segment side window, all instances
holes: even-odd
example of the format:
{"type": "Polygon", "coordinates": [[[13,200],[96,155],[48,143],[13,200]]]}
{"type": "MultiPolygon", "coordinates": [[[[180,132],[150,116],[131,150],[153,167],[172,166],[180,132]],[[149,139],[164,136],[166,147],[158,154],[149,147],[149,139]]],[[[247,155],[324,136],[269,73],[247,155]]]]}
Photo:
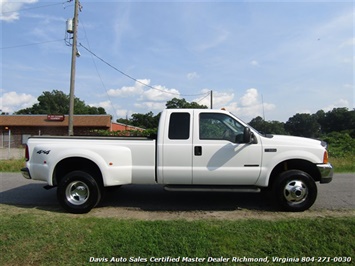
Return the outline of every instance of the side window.
{"type": "Polygon", "coordinates": [[[175,139],[184,140],[189,139],[190,133],[190,114],[188,113],[172,113],[170,117],[169,131],[168,135],[169,139],[175,139]]]}
{"type": "Polygon", "coordinates": [[[199,134],[199,138],[202,140],[225,140],[233,142],[240,143],[243,141],[244,130],[244,126],[240,124],[240,123],[229,116],[224,114],[208,113],[200,113],[199,134]]]}

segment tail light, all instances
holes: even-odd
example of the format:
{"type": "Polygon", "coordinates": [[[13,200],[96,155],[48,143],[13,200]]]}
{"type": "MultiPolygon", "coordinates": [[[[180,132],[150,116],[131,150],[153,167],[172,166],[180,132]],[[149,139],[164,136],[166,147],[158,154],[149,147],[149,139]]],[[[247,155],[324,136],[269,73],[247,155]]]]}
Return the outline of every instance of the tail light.
{"type": "Polygon", "coordinates": [[[329,162],[328,153],[326,150],[324,153],[323,159],[323,163],[326,164],[329,162]]]}
{"type": "Polygon", "coordinates": [[[26,161],[29,161],[30,157],[29,159],[29,151],[28,146],[26,143],[25,150],[25,157],[26,161]]]}

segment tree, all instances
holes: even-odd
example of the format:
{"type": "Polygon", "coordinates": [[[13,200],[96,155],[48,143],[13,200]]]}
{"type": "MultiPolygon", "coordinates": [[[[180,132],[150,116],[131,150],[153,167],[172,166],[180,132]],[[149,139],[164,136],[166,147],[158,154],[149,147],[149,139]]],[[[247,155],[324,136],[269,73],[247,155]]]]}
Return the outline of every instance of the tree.
{"type": "Polygon", "coordinates": [[[319,136],[320,132],[320,126],[315,115],[308,114],[304,113],[300,114],[301,113],[298,113],[292,117],[287,121],[285,125],[285,129],[292,135],[306,137],[314,138],[319,136]]]}
{"type": "Polygon", "coordinates": [[[253,127],[259,131],[264,134],[280,134],[284,135],[287,134],[286,129],[285,131],[284,123],[277,121],[264,121],[262,117],[259,116],[251,120],[249,124],[253,127]]]}
{"type": "Polygon", "coordinates": [[[317,120],[321,127],[323,133],[328,133],[336,131],[338,132],[345,131],[354,132],[355,130],[355,110],[350,111],[346,108],[345,107],[341,108],[335,108],[331,111],[325,112],[321,110],[316,113],[317,120]]]}
{"type": "Polygon", "coordinates": [[[132,114],[131,123],[135,126],[144,128],[149,129],[157,128],[158,126],[160,115],[161,114],[154,116],[153,112],[149,112],[145,114],[132,114]]]}
{"type": "MultiPolygon", "coordinates": [[[[38,102],[31,107],[19,110],[15,114],[69,114],[69,95],[66,95],[63,91],[54,90],[51,92],[47,91],[43,92],[43,94],[37,98],[38,102]]],[[[105,108],[100,107],[94,107],[84,104],[86,103],[75,96],[74,103],[74,114],[106,114],[105,108]]]]}
{"type": "Polygon", "coordinates": [[[204,105],[201,105],[195,102],[190,102],[192,103],[187,102],[184,98],[180,99],[176,98],[173,98],[173,99],[167,102],[166,104],[166,108],[169,109],[183,109],[190,108],[203,109],[207,109],[208,107],[204,105]]]}

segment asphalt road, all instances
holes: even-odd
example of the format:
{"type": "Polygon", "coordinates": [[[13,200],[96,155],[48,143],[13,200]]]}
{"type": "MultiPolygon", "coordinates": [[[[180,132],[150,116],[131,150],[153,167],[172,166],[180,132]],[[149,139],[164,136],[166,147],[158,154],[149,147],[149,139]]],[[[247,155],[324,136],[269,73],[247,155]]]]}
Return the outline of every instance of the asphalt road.
{"type": "MultiPolygon", "coordinates": [[[[120,188],[111,188],[107,190],[105,195],[98,207],[117,207],[148,211],[198,211],[202,210],[209,211],[224,211],[242,209],[270,211],[275,211],[274,206],[270,200],[262,194],[244,193],[178,192],[166,192],[161,185],[128,185],[120,188]]],[[[56,198],[56,189],[46,190],[43,187],[45,183],[32,180],[25,180],[20,173],[0,173],[0,203],[2,204],[25,207],[35,207],[40,209],[49,210],[60,208],[56,198]]],[[[318,197],[311,210],[355,210],[355,174],[335,174],[332,182],[328,184],[318,184],[318,197]]]]}

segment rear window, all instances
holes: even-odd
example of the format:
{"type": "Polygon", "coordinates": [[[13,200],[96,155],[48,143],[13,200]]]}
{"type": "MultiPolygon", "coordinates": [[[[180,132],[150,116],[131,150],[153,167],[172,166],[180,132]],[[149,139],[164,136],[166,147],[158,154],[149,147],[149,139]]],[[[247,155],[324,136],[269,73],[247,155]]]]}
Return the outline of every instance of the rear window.
{"type": "Polygon", "coordinates": [[[184,140],[189,139],[190,135],[190,114],[188,113],[172,113],[170,117],[169,131],[168,135],[169,139],[173,139],[184,140]]]}

